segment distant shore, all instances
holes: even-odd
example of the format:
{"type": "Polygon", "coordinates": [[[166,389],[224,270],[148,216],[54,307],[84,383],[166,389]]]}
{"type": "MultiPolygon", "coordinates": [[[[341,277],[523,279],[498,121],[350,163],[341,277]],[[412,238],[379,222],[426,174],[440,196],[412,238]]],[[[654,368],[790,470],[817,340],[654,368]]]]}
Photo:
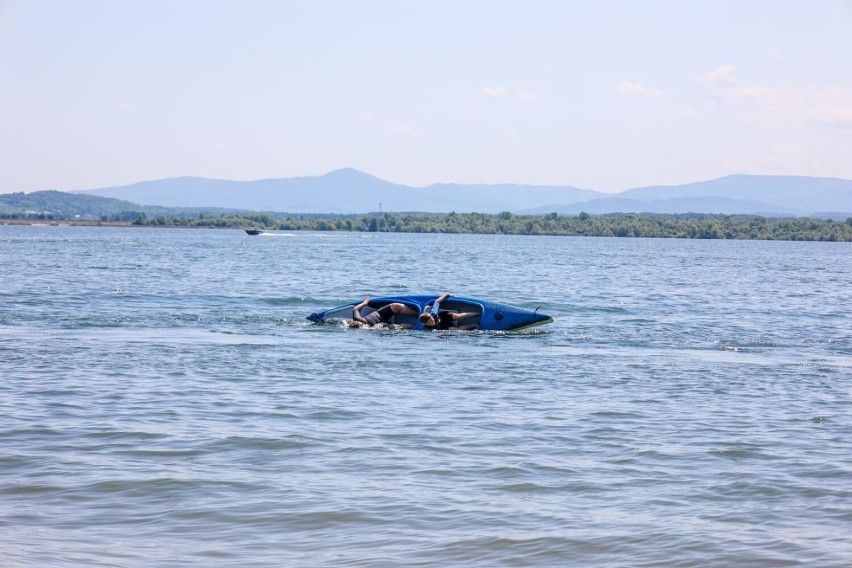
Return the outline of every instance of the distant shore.
{"type": "Polygon", "coordinates": [[[128,221],[106,221],[69,219],[55,220],[10,219],[0,218],[0,225],[17,225],[40,226],[60,226],[65,227],[69,226],[90,227],[128,227],[151,228],[161,228],[165,227],[172,228],[205,229],[214,228],[237,229],[239,227],[219,227],[184,225],[154,225],[138,224],[128,221]]]}
{"type": "Polygon", "coordinates": [[[12,219],[0,218],[0,224],[7,225],[20,225],[43,226],[109,226],[114,227],[129,226],[133,226],[132,222],[120,221],[107,221],[85,220],[45,220],[23,219],[12,219]]]}
{"type": "Polygon", "coordinates": [[[192,218],[159,216],[150,218],[141,216],[133,220],[88,219],[0,218],[0,224],[53,226],[182,228],[257,229],[268,231],[319,231],[470,234],[620,237],[738,240],[774,240],[852,242],[852,217],[842,221],[798,217],[768,218],[762,216],[687,214],[669,215],[655,214],[561,215],[554,213],[543,215],[518,215],[505,212],[497,215],[478,213],[420,214],[393,214],[389,213],[339,217],[274,219],[266,214],[205,216],[192,218]]]}

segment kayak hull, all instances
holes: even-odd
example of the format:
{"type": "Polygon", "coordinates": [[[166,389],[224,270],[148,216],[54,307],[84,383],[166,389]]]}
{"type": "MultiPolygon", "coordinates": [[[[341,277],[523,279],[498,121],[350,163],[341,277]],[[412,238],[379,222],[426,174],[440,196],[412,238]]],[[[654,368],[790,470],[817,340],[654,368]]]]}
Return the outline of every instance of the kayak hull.
{"type": "MultiPolygon", "coordinates": [[[[533,310],[504,303],[488,301],[469,297],[451,296],[440,304],[440,309],[458,312],[473,312],[477,316],[456,322],[466,328],[490,331],[514,331],[553,322],[552,316],[541,313],[537,308],[533,310]]],[[[372,298],[367,306],[360,311],[363,316],[388,304],[396,302],[413,308],[418,314],[429,310],[439,295],[403,295],[399,296],[387,296],[372,298]]],[[[339,323],[346,320],[351,320],[353,307],[360,302],[355,301],[312,314],[306,318],[315,323],[339,323]]],[[[390,323],[399,325],[410,326],[414,329],[425,329],[416,316],[396,314],[390,323]]]]}

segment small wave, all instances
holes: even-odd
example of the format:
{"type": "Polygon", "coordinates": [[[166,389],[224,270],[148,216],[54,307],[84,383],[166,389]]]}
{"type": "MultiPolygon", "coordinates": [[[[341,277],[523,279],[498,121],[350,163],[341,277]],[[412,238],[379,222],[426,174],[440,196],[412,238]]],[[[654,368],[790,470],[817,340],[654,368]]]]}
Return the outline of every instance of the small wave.
{"type": "Polygon", "coordinates": [[[315,445],[316,442],[308,438],[301,437],[279,438],[270,438],[233,436],[214,443],[209,449],[219,451],[262,450],[268,451],[298,449],[306,448],[315,445]]]}

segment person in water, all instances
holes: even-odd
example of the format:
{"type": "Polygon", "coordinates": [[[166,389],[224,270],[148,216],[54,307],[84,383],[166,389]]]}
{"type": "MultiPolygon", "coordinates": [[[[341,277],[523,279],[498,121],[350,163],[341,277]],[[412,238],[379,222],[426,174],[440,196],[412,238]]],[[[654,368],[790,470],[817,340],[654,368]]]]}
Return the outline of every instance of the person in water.
{"type": "Polygon", "coordinates": [[[422,313],[419,318],[425,329],[430,330],[434,329],[445,330],[452,328],[458,330],[469,330],[478,328],[478,323],[462,324],[455,324],[455,322],[462,320],[480,316],[479,312],[456,312],[440,309],[440,304],[451,296],[449,293],[445,293],[434,301],[430,311],[422,313]]]}
{"type": "Polygon", "coordinates": [[[390,303],[364,316],[359,311],[368,305],[370,299],[368,295],[363,301],[353,307],[353,315],[352,320],[349,325],[356,328],[365,327],[387,326],[392,329],[410,329],[414,327],[412,324],[390,324],[391,320],[395,314],[400,314],[416,316],[418,312],[417,310],[401,303],[390,303]]]}

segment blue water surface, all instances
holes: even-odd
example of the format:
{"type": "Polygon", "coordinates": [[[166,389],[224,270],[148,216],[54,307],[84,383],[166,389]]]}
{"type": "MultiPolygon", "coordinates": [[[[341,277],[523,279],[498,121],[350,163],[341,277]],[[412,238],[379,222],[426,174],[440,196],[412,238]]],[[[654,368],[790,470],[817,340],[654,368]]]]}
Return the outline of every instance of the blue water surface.
{"type": "Polygon", "coordinates": [[[848,243],[825,243],[311,232],[247,236],[244,231],[0,225],[0,566],[26,567],[524,566],[849,566],[852,561],[852,322],[850,315],[852,249],[848,243]],[[355,330],[307,322],[310,313],[369,295],[446,292],[537,308],[555,317],[554,323],[522,333],[355,330]]]}

